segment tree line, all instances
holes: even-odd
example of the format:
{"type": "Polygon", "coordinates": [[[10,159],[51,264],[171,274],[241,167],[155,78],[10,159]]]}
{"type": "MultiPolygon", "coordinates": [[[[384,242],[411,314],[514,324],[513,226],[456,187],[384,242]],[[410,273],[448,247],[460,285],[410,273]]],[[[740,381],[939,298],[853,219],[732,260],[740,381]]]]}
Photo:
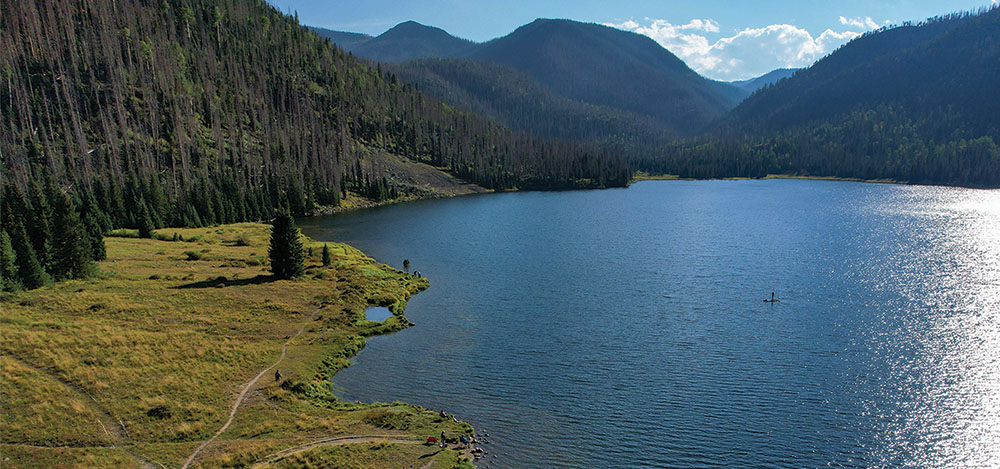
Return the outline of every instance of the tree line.
{"type": "Polygon", "coordinates": [[[0,289],[7,291],[38,288],[50,282],[85,277],[94,271],[94,262],[105,259],[104,233],[111,227],[111,222],[89,191],[68,191],[56,185],[52,178],[46,178],[42,183],[32,179],[27,193],[22,194],[12,185],[5,186],[0,201],[0,226],[0,289]]]}

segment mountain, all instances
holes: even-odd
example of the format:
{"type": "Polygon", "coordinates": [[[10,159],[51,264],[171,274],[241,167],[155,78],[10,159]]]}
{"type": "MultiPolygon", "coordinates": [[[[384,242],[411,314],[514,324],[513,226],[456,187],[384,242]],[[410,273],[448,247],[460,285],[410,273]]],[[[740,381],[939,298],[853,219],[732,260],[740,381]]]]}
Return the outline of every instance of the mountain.
{"type": "Polygon", "coordinates": [[[491,189],[598,187],[628,183],[630,166],[612,152],[566,142],[552,142],[526,136],[482,117],[454,109],[347,54],[266,3],[258,0],[170,0],[151,2],[38,0],[14,2],[6,9],[0,35],[0,123],[1,184],[23,194],[31,188],[47,185],[71,188],[78,200],[93,199],[115,227],[137,227],[148,210],[153,226],[191,226],[270,218],[276,209],[286,206],[296,215],[310,214],[315,204],[336,205],[345,197],[381,200],[437,194],[437,182],[459,178],[491,189]]]}
{"type": "Polygon", "coordinates": [[[359,45],[371,40],[373,36],[366,34],[350,32],[336,31],[323,28],[322,27],[307,27],[320,36],[328,39],[341,49],[345,51],[353,51],[359,45]]]}
{"type": "Polygon", "coordinates": [[[402,81],[413,84],[423,92],[440,99],[460,109],[487,117],[516,130],[520,130],[538,136],[589,142],[604,146],[611,146],[624,155],[631,155],[651,151],[656,144],[666,143],[673,137],[662,124],[652,118],[607,106],[599,106],[571,99],[557,94],[526,73],[507,65],[464,59],[420,59],[401,63],[385,63],[381,65],[384,71],[397,75],[402,81]]]}
{"type": "MultiPolygon", "coordinates": [[[[452,36],[440,28],[428,26],[412,21],[407,21],[399,24],[378,36],[353,43],[344,48],[357,55],[381,62],[397,62],[416,58],[435,57],[453,57],[476,45],[474,42],[452,36]]],[[[353,33],[334,32],[329,33],[319,32],[322,36],[330,37],[335,43],[337,38],[344,38],[346,34],[353,33]]]]}
{"type": "MultiPolygon", "coordinates": [[[[409,22],[402,23],[377,37],[345,47],[358,56],[385,62],[396,62],[408,59],[431,58],[465,59],[502,65],[515,70],[546,88],[554,96],[657,122],[664,132],[677,135],[690,134],[702,129],[746,97],[748,93],[730,84],[706,79],[692,70],[682,61],[648,37],[600,25],[565,20],[539,19],[503,37],[479,45],[457,38],[440,29],[409,22]]],[[[457,70],[471,71],[477,67],[462,66],[448,73],[452,88],[468,88],[463,81],[479,82],[484,76],[461,77],[457,70]]],[[[534,126],[508,122],[513,126],[541,134],[567,135],[580,132],[572,129],[542,131],[534,126]]],[[[412,78],[425,74],[428,63],[422,63],[411,73],[401,72],[406,66],[392,68],[399,74],[412,78]]],[[[521,96],[498,96],[496,101],[514,102],[521,96]]],[[[456,66],[457,62],[437,62],[434,67],[456,66]]],[[[465,107],[469,102],[448,102],[465,107]]],[[[510,77],[510,71],[501,74],[510,77]]]]}
{"type": "Polygon", "coordinates": [[[708,136],[670,149],[663,160],[680,169],[697,161],[698,170],[684,173],[693,176],[778,173],[896,180],[922,183],[1000,187],[1000,88],[996,81],[1000,73],[1000,7],[993,6],[974,13],[960,13],[871,32],[848,43],[810,67],[747,98],[708,136]]]}
{"type": "Polygon", "coordinates": [[[529,75],[561,96],[595,105],[611,107],[654,118],[671,130],[680,133],[691,133],[699,130],[734,106],[738,100],[732,95],[720,91],[720,85],[697,74],[678,58],[648,37],[600,25],[555,19],[539,19],[514,31],[510,34],[470,49],[463,56],[471,59],[508,65],[529,75]]]}
{"type": "Polygon", "coordinates": [[[751,79],[729,82],[731,85],[743,90],[748,94],[750,94],[759,89],[768,85],[771,85],[785,78],[791,77],[793,74],[802,69],[782,68],[772,71],[760,76],[751,79]]]}

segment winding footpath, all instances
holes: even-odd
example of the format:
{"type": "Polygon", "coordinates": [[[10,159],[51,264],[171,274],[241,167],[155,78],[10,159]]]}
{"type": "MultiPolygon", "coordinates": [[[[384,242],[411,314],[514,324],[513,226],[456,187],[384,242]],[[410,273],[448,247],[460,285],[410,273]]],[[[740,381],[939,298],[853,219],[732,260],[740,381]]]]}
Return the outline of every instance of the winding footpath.
{"type": "Polygon", "coordinates": [[[229,427],[234,419],[239,408],[249,391],[254,387],[261,377],[282,362],[286,355],[288,345],[303,333],[305,329],[314,319],[322,307],[322,305],[314,310],[310,316],[303,324],[296,334],[292,336],[283,344],[280,356],[277,361],[261,371],[251,380],[246,384],[234,403],[227,419],[223,426],[210,438],[202,443],[187,459],[181,469],[186,469],[192,464],[199,453],[210,444],[229,427]]]}
{"type": "MultiPolygon", "coordinates": [[[[43,375],[64,388],[68,394],[88,403],[90,407],[97,415],[97,422],[111,441],[110,447],[120,450],[132,457],[138,462],[143,469],[156,469],[157,466],[139,455],[134,454],[125,449],[123,445],[127,444],[130,436],[122,420],[113,416],[110,411],[85,389],[67,380],[61,376],[47,369],[36,366],[12,355],[5,354],[4,357],[18,364],[43,375]]],[[[73,446],[66,447],[52,446],[24,445],[40,448],[80,448],[73,446]]]]}

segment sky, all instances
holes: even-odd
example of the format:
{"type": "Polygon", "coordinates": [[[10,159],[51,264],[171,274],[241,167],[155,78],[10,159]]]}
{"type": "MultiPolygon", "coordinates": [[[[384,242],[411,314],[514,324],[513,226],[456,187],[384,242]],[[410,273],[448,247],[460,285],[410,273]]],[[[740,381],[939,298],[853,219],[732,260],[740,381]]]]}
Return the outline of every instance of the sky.
{"type": "Polygon", "coordinates": [[[612,1],[606,0],[511,0],[501,1],[455,0],[268,0],[284,12],[298,12],[302,24],[337,30],[377,35],[399,23],[409,20],[441,28],[456,36],[481,42],[505,35],[537,18],[562,18],[602,24],[647,35],[685,61],[692,68],[708,78],[730,81],[755,77],[777,68],[806,67],[861,33],[889,24],[921,20],[934,16],[996,4],[999,0],[704,0],[697,1],[659,0],[612,1]]]}

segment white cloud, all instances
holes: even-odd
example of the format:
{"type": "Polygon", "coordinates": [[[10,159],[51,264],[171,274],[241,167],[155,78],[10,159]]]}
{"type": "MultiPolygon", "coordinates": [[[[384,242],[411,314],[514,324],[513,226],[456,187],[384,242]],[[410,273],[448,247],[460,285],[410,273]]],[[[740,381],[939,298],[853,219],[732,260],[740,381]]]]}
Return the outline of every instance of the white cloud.
{"type": "Polygon", "coordinates": [[[791,68],[808,66],[841,45],[869,30],[880,27],[879,23],[869,17],[859,18],[848,18],[840,16],[840,23],[852,29],[843,31],[826,30],[814,37],[809,31],[789,24],[774,24],[759,28],[746,28],[731,36],[710,40],[708,35],[719,32],[719,23],[710,19],[694,19],[685,24],[675,25],[666,20],[646,18],[643,23],[632,20],[606,25],[648,36],[679,57],[695,70],[708,77],[723,80],[737,80],[758,76],[777,68],[791,68]]]}
{"type": "Polygon", "coordinates": [[[873,29],[880,27],[881,26],[870,17],[847,18],[843,16],[840,16],[839,19],[842,25],[854,27],[854,28],[873,29]]]}

